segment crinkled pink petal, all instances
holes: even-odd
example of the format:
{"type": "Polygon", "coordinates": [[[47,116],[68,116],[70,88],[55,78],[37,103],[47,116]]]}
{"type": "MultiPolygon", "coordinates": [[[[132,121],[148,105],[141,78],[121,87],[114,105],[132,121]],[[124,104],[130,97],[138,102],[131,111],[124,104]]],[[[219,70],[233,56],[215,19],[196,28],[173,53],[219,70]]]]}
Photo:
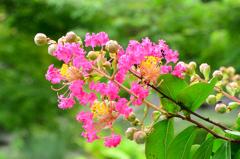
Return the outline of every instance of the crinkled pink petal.
{"type": "Polygon", "coordinates": [[[73,98],[73,95],[71,94],[69,98],[63,98],[63,95],[60,95],[59,98],[61,100],[59,104],[58,103],[58,107],[63,109],[70,108],[77,103],[75,101],[73,98]]]}
{"type": "Polygon", "coordinates": [[[115,147],[116,147],[120,144],[122,135],[114,135],[113,133],[112,138],[107,137],[103,137],[105,138],[105,143],[103,144],[107,147],[111,148],[112,146],[115,147]]]}
{"type": "Polygon", "coordinates": [[[54,64],[53,64],[51,65],[50,65],[48,69],[47,74],[45,74],[46,79],[50,81],[51,81],[52,84],[56,84],[61,82],[60,81],[64,78],[59,74],[60,70],[56,68],[53,68],[54,64]]]}
{"type": "Polygon", "coordinates": [[[183,74],[182,76],[182,71],[187,71],[187,69],[180,64],[178,64],[174,67],[174,71],[170,74],[172,74],[181,78],[182,78],[183,74]]]}
{"type": "Polygon", "coordinates": [[[121,114],[125,115],[127,118],[132,111],[132,108],[129,108],[128,105],[126,105],[127,100],[124,98],[120,98],[116,104],[116,105],[115,109],[121,114]]]}
{"type": "Polygon", "coordinates": [[[119,97],[118,94],[120,90],[118,86],[114,83],[111,81],[109,81],[108,84],[108,90],[107,94],[108,94],[111,100],[114,100],[119,97]]]}
{"type": "Polygon", "coordinates": [[[160,66],[161,70],[160,71],[161,74],[166,74],[170,72],[168,71],[172,71],[172,66],[162,65],[164,66],[160,66]]]}

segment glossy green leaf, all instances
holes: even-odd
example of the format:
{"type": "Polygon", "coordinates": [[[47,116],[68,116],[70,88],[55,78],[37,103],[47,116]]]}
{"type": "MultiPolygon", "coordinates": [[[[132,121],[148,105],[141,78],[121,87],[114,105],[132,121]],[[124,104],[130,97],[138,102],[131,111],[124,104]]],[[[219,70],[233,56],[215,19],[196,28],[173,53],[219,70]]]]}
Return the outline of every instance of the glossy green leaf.
{"type": "Polygon", "coordinates": [[[240,150],[238,150],[233,159],[240,159],[240,150]]]}
{"type": "Polygon", "coordinates": [[[167,154],[166,159],[188,159],[190,154],[191,147],[193,143],[196,133],[198,128],[195,126],[190,126],[184,130],[179,134],[175,137],[169,146],[167,150],[167,154]]]}
{"type": "MultiPolygon", "coordinates": [[[[217,139],[215,139],[214,142],[212,151],[215,152],[217,151],[220,146],[221,148],[221,146],[225,140],[217,139]]],[[[225,134],[225,132],[220,128],[216,126],[212,129],[213,131],[214,132],[218,134],[224,136],[225,134]]],[[[210,133],[208,133],[206,139],[210,138],[208,137],[212,137],[214,136],[210,133]]]]}
{"type": "Polygon", "coordinates": [[[240,132],[239,131],[235,131],[225,130],[225,132],[233,135],[240,136],[240,132]]]}
{"type": "Polygon", "coordinates": [[[213,159],[231,159],[231,144],[230,140],[227,142],[223,143],[221,147],[219,148],[215,154],[214,153],[213,159]]]}
{"type": "Polygon", "coordinates": [[[145,148],[145,154],[147,159],[165,159],[166,152],[169,145],[172,140],[173,140],[174,136],[174,119],[172,118],[170,119],[166,119],[158,122],[154,124],[153,129],[154,127],[154,131],[152,133],[151,132],[147,138],[145,148]]]}
{"type": "Polygon", "coordinates": [[[210,83],[207,83],[203,82],[192,85],[187,87],[178,93],[177,98],[178,101],[182,102],[185,107],[193,111],[194,111],[200,106],[204,103],[207,98],[211,93],[217,81],[217,77],[216,77],[212,79],[210,83]]]}
{"type": "Polygon", "coordinates": [[[192,145],[189,157],[189,159],[192,159],[193,154],[195,153],[200,146],[201,145],[199,145],[195,144],[197,145],[192,145]]]}
{"type": "Polygon", "coordinates": [[[213,137],[209,137],[206,141],[202,143],[202,144],[197,150],[194,154],[192,158],[193,159],[210,159],[212,151],[214,140],[214,138],[213,137]]]}
{"type": "MultiPolygon", "coordinates": [[[[164,74],[159,77],[158,82],[159,84],[162,80],[162,83],[159,85],[158,90],[159,90],[165,94],[167,96],[174,100],[177,100],[177,94],[182,90],[188,86],[188,85],[185,81],[178,77],[174,75],[168,74],[164,74]]],[[[163,108],[168,112],[174,114],[176,114],[180,109],[180,107],[175,104],[167,99],[166,98],[162,98],[162,96],[160,93],[159,95],[162,107],[163,108]]]]}

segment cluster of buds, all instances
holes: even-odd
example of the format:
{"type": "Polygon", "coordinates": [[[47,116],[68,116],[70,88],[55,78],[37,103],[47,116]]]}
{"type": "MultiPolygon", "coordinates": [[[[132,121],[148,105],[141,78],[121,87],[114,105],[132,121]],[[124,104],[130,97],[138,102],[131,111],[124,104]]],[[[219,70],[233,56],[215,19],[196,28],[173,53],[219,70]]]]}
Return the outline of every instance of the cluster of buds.
{"type": "MultiPolygon", "coordinates": [[[[142,39],[142,43],[132,39],[125,51],[115,40],[109,40],[108,35],[104,32],[90,35],[88,32],[85,38],[85,46],[80,38],[72,31],[56,41],[52,40],[42,33],[38,33],[33,40],[38,45],[50,44],[48,51],[50,55],[54,56],[63,63],[61,68],[54,68],[54,64],[50,65],[45,78],[53,84],[63,83],[63,86],[59,89],[51,88],[56,91],[60,91],[66,89],[64,93],[58,96],[59,101],[58,108],[65,109],[73,107],[76,103],[74,96],[81,105],[89,105],[90,110],[85,112],[83,111],[76,115],[76,119],[83,124],[84,131],[81,134],[86,138],[88,143],[101,138],[97,134],[100,130],[109,128],[111,133],[108,137],[105,137],[105,146],[110,147],[115,147],[120,143],[122,135],[115,135],[113,125],[115,120],[121,115],[134,126],[139,126],[138,130],[134,128],[129,128],[126,133],[127,138],[134,140],[137,144],[141,144],[145,142],[148,133],[153,131],[152,126],[143,126],[144,117],[141,123],[132,110],[129,105],[138,106],[143,105],[143,101],[149,96],[149,87],[145,84],[150,82],[155,85],[160,74],[165,74],[170,73],[183,79],[185,72],[193,75],[196,64],[192,62],[189,67],[177,64],[172,68],[173,63],[177,63],[179,55],[177,51],[173,51],[165,44],[163,40],[159,40],[159,44],[152,43],[148,38],[142,39]],[[131,82],[128,89],[122,84],[127,77],[129,71],[133,72],[141,77],[140,83],[139,80],[131,82]],[[131,94],[130,99],[122,98],[118,95],[121,88],[131,94]],[[107,83],[98,81],[102,76],[109,80],[107,83]],[[92,51],[87,53],[84,47],[92,46],[92,51]],[[108,51],[110,59],[105,56],[108,51]],[[97,45],[102,49],[95,50],[97,45]],[[112,69],[112,74],[109,73],[108,69],[112,69]],[[88,88],[89,91],[84,91],[84,88],[88,88]],[[162,61],[166,61],[164,64],[162,61]]],[[[157,121],[161,114],[158,112],[153,112],[153,123],[157,121]]],[[[147,113],[148,108],[145,113],[147,113]]]]}

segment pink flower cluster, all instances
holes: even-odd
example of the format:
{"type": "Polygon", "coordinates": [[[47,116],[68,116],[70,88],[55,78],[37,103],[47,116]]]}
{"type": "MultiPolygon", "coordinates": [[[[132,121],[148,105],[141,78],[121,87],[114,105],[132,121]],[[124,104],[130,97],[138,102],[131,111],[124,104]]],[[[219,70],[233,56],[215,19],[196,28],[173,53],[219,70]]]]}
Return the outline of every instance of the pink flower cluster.
{"type": "MultiPolygon", "coordinates": [[[[148,89],[143,89],[143,87],[138,84],[138,83],[134,81],[132,84],[132,86],[130,90],[132,92],[137,96],[138,96],[138,99],[132,102],[134,103],[132,103],[134,106],[137,105],[139,106],[143,104],[140,100],[141,100],[147,97],[148,95],[149,89],[147,88],[148,89]]],[[[131,96],[130,99],[132,99],[135,97],[131,96]]]]}
{"type": "Polygon", "coordinates": [[[85,40],[84,41],[86,42],[85,46],[88,47],[88,46],[92,46],[93,50],[95,49],[93,48],[97,46],[95,45],[101,46],[105,45],[109,40],[108,36],[109,35],[104,32],[101,32],[96,34],[94,33],[93,32],[91,37],[90,34],[91,33],[87,33],[85,37],[85,40]]]}

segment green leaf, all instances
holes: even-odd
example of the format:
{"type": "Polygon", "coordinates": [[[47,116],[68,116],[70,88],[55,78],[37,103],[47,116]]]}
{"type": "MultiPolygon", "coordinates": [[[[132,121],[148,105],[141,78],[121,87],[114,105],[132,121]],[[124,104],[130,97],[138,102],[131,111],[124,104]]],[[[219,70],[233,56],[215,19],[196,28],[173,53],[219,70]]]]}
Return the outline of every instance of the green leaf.
{"type": "MultiPolygon", "coordinates": [[[[174,75],[168,74],[163,74],[162,76],[161,74],[158,80],[158,83],[163,82],[159,85],[158,90],[159,90],[165,94],[167,96],[176,101],[177,99],[177,94],[182,90],[188,86],[188,85],[185,81],[178,77],[174,75]]],[[[162,96],[160,93],[159,95],[162,107],[163,108],[168,112],[174,114],[176,114],[180,109],[181,108],[169,100],[165,98],[162,98],[162,96]]]]}
{"type": "Polygon", "coordinates": [[[195,153],[200,146],[201,145],[199,145],[195,144],[197,145],[192,145],[189,157],[189,159],[192,159],[193,154],[195,153]]]}
{"type": "Polygon", "coordinates": [[[227,142],[223,143],[221,147],[219,148],[215,154],[214,153],[213,159],[231,159],[231,147],[230,143],[231,144],[230,140],[227,142]]]}
{"type": "Polygon", "coordinates": [[[138,78],[135,76],[131,74],[130,73],[128,82],[130,87],[131,87],[131,83],[135,81],[138,82],[138,78]]]}
{"type": "Polygon", "coordinates": [[[234,159],[240,159],[240,151],[239,149],[234,157],[234,159]]]}
{"type": "Polygon", "coordinates": [[[209,137],[206,141],[202,143],[202,144],[197,150],[194,154],[192,158],[193,159],[210,159],[212,151],[214,140],[214,138],[213,137],[209,137]]]}
{"type": "MultiPolygon", "coordinates": [[[[222,144],[225,140],[217,139],[215,139],[214,142],[212,151],[215,152],[218,150],[218,149],[222,144]]],[[[212,129],[213,131],[214,132],[220,135],[224,136],[225,134],[225,132],[220,128],[216,126],[212,129]]],[[[214,136],[210,133],[208,133],[206,139],[210,138],[208,137],[212,137],[214,136]]]]}
{"type": "Polygon", "coordinates": [[[178,101],[182,102],[185,107],[193,111],[194,111],[200,106],[204,103],[207,98],[211,93],[217,81],[217,77],[216,77],[212,79],[210,83],[207,83],[203,82],[192,85],[187,87],[178,93],[177,97],[178,101]]]}
{"type": "Polygon", "coordinates": [[[195,126],[190,126],[184,130],[175,137],[171,143],[167,150],[167,154],[166,159],[188,159],[190,154],[191,147],[193,143],[196,133],[198,128],[195,126]]]}
{"type": "Polygon", "coordinates": [[[224,130],[228,133],[225,134],[226,137],[232,138],[236,140],[240,141],[240,135],[239,137],[238,132],[240,132],[240,127],[238,126],[234,126],[230,129],[235,130],[237,131],[231,131],[227,130],[229,131],[224,130]]]}
{"type": "Polygon", "coordinates": [[[236,121],[236,125],[239,126],[240,126],[240,116],[236,121]]]}
{"type": "Polygon", "coordinates": [[[233,135],[240,136],[240,132],[239,131],[235,131],[225,130],[225,132],[233,135]]]}
{"type": "Polygon", "coordinates": [[[147,159],[165,159],[166,152],[168,147],[170,143],[174,137],[174,119],[172,118],[170,119],[166,119],[158,122],[154,124],[153,129],[154,127],[154,131],[152,133],[151,132],[147,138],[145,148],[145,154],[147,159]]]}
{"type": "Polygon", "coordinates": [[[91,74],[90,81],[95,81],[95,82],[99,80],[104,76],[102,75],[97,73],[92,75],[91,74]]]}
{"type": "MultiPolygon", "coordinates": [[[[240,149],[240,145],[239,145],[235,143],[231,143],[231,154],[232,158],[236,159],[234,157],[240,149]]],[[[238,159],[239,159],[239,158],[238,157],[238,159]]]]}

